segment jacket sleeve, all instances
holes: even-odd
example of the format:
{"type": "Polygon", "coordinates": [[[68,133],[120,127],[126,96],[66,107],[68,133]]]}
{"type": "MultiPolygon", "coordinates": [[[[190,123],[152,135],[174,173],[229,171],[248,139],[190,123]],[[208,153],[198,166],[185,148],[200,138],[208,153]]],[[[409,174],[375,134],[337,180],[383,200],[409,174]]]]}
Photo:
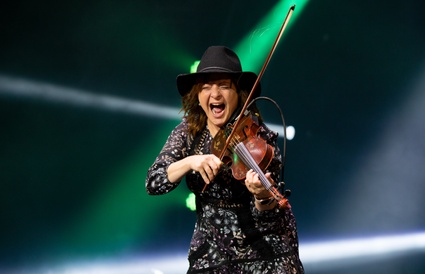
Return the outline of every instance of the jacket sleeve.
{"type": "Polygon", "coordinates": [[[152,165],[148,170],[145,184],[146,190],[149,195],[159,195],[167,193],[176,188],[180,182],[170,182],[168,179],[167,169],[171,164],[184,158],[187,154],[187,149],[186,145],[187,141],[187,122],[184,120],[173,129],[162,149],[152,165]]]}

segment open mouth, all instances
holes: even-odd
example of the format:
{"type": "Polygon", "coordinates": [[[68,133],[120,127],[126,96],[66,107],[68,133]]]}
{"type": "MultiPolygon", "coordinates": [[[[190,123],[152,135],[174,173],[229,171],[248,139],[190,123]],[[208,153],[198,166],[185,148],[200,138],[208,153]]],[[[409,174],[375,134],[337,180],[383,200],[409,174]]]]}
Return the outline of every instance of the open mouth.
{"type": "Polygon", "coordinates": [[[210,108],[212,112],[215,116],[220,115],[224,112],[225,106],[225,104],[210,104],[210,108]]]}

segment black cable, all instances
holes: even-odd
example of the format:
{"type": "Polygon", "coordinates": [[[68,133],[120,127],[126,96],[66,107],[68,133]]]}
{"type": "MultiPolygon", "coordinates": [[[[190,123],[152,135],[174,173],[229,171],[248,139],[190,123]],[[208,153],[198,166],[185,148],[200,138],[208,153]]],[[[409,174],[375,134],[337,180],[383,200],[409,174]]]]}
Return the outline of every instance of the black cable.
{"type": "Polygon", "coordinates": [[[282,158],[282,161],[281,178],[284,183],[284,170],[286,158],[286,144],[287,136],[286,129],[286,125],[283,113],[277,102],[268,97],[262,96],[258,97],[257,97],[252,100],[247,107],[247,109],[256,101],[262,99],[262,100],[266,100],[272,102],[278,110],[280,114],[282,122],[284,135],[283,138],[282,158]]]}

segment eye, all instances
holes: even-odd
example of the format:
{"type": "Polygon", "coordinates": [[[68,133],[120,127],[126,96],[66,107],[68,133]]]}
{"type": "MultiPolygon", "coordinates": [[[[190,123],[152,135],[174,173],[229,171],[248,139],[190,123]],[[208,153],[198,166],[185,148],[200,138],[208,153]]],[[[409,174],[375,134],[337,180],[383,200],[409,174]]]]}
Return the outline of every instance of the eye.
{"type": "Polygon", "coordinates": [[[223,82],[219,84],[219,88],[223,90],[226,90],[231,88],[231,84],[228,82],[223,82]]]}
{"type": "Polygon", "coordinates": [[[212,86],[209,84],[205,84],[202,86],[202,90],[206,90],[206,91],[211,89],[212,86]]]}

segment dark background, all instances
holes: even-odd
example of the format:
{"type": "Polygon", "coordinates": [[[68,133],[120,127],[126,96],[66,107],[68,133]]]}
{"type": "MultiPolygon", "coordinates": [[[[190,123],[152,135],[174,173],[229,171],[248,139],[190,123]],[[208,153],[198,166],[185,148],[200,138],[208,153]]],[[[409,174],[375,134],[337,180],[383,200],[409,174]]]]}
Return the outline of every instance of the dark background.
{"type": "MultiPolygon", "coordinates": [[[[75,260],[105,257],[117,258],[173,251],[186,253],[194,223],[194,214],[186,208],[185,201],[188,193],[184,185],[164,197],[150,197],[145,193],[144,182],[147,170],[178,120],[99,107],[95,103],[80,104],[44,93],[52,84],[54,92],[62,89],[175,108],[177,118],[180,101],[175,85],[175,76],[188,72],[189,66],[211,45],[226,45],[234,49],[242,39],[250,34],[261,20],[279,2],[273,1],[109,1],[7,1],[0,10],[0,267],[11,269],[61,263],[75,260]],[[23,83],[36,85],[40,92],[35,92],[23,83]],[[13,88],[6,83],[13,79],[13,88]]],[[[298,223],[301,244],[315,241],[410,233],[424,231],[425,155],[425,16],[425,2],[417,0],[395,1],[322,1],[307,1],[285,33],[262,80],[263,94],[277,101],[283,110],[287,124],[295,127],[295,138],[287,143],[285,182],[293,193],[291,201],[298,223]]],[[[352,265],[322,269],[306,262],[307,273],[418,273],[425,270],[423,248],[416,252],[352,265]]],[[[280,124],[280,118],[271,104],[259,103],[267,123],[280,124]]]]}

